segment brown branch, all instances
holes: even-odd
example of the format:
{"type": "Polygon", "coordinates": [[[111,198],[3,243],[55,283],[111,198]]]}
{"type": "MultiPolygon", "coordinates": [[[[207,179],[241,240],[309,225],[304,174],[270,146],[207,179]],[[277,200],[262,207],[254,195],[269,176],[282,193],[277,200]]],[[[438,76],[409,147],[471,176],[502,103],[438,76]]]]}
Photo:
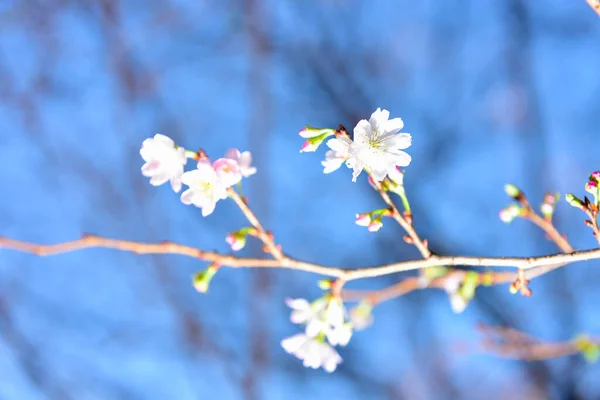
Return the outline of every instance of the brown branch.
{"type": "Polygon", "coordinates": [[[373,267],[353,269],[342,269],[314,264],[290,258],[284,255],[282,259],[278,260],[247,258],[243,258],[206,251],[192,247],[169,242],[165,242],[153,244],[105,238],[92,235],[86,235],[81,238],[73,241],[49,245],[41,245],[0,237],[0,247],[43,256],[64,253],[86,248],[95,247],[110,248],[142,254],[181,254],[227,267],[238,268],[280,268],[305,271],[325,276],[340,278],[346,281],[375,277],[436,266],[508,267],[528,270],[541,266],[557,264],[566,264],[600,258],[600,249],[582,251],[566,254],[555,254],[536,257],[482,257],[460,256],[440,256],[433,254],[427,259],[406,261],[373,267]]]}
{"type": "Polygon", "coordinates": [[[587,2],[594,11],[600,16],[600,1],[596,0],[586,0],[587,2]]]}
{"type": "MultiPolygon", "coordinates": [[[[562,357],[582,353],[581,346],[577,344],[577,339],[561,342],[546,342],[511,328],[485,325],[481,324],[478,329],[484,337],[482,341],[482,346],[486,351],[498,356],[511,359],[516,359],[528,361],[536,361],[562,357]]],[[[590,340],[590,344],[597,344],[600,342],[597,340],[590,340]]]]}

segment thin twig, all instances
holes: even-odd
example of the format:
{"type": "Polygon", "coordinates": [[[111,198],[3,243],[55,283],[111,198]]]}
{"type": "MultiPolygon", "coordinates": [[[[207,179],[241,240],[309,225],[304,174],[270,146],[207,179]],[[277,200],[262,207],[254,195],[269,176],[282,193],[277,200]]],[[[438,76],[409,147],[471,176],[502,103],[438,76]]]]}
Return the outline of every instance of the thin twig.
{"type": "Polygon", "coordinates": [[[412,224],[407,221],[402,215],[397,208],[391,199],[386,191],[382,189],[381,183],[374,179],[373,181],[375,184],[377,190],[384,201],[392,211],[392,216],[406,232],[411,238],[413,243],[418,250],[421,254],[424,259],[426,259],[430,257],[432,253],[421,239],[415,230],[412,224]]]}
{"type": "MultiPolygon", "coordinates": [[[[481,324],[478,328],[484,336],[482,345],[485,350],[497,356],[528,361],[536,361],[562,357],[577,354],[582,352],[581,348],[576,339],[560,342],[546,342],[514,329],[506,327],[485,325],[481,324]]],[[[590,339],[589,344],[598,344],[598,339],[590,339]]]]}
{"type": "Polygon", "coordinates": [[[265,230],[254,213],[250,209],[245,200],[241,198],[237,192],[232,187],[228,189],[229,195],[239,207],[242,212],[257,231],[257,236],[264,244],[268,252],[277,260],[284,260],[286,257],[278,246],[274,242],[271,235],[265,230]]]}

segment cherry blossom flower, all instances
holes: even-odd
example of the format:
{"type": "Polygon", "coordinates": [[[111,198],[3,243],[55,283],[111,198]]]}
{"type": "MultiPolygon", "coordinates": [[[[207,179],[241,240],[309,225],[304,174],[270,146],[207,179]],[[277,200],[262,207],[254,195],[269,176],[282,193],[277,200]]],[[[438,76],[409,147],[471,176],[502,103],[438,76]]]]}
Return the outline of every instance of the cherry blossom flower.
{"type": "Polygon", "coordinates": [[[179,192],[182,187],[181,177],[184,172],[184,167],[187,161],[184,147],[176,146],[172,139],[162,134],[156,134],[153,138],[149,138],[144,141],[140,150],[140,154],[145,162],[141,169],[143,175],[150,178],[150,183],[154,186],[158,186],[170,181],[171,187],[175,192],[179,192]]]}
{"type": "Polygon", "coordinates": [[[181,194],[181,201],[185,204],[192,204],[202,209],[202,215],[206,216],[212,213],[218,201],[227,198],[226,186],[220,181],[216,171],[208,161],[200,161],[196,169],[184,173],[181,177],[182,183],[190,187],[181,194]]]}
{"type": "Polygon", "coordinates": [[[237,149],[231,149],[226,153],[225,157],[229,159],[233,160],[237,162],[239,167],[239,171],[244,178],[246,178],[256,173],[257,169],[251,165],[252,161],[252,156],[249,151],[241,152],[237,149]]]}
{"type": "Polygon", "coordinates": [[[318,299],[311,303],[304,299],[286,299],[286,304],[293,310],[290,316],[291,322],[298,324],[305,324],[305,334],[311,337],[325,336],[331,345],[335,346],[338,345],[345,346],[349,341],[353,333],[352,324],[346,322],[346,312],[341,297],[327,295],[318,299]]]}
{"type": "Polygon", "coordinates": [[[232,159],[228,158],[220,158],[213,162],[212,166],[216,172],[218,178],[221,183],[227,188],[237,184],[242,180],[242,176],[238,162],[232,159]]]}
{"type": "Polygon", "coordinates": [[[346,163],[348,167],[353,169],[353,181],[354,183],[364,168],[368,169],[375,180],[382,181],[388,173],[395,173],[396,166],[404,167],[409,165],[412,157],[403,151],[411,146],[411,135],[404,133],[398,133],[403,127],[403,121],[399,118],[389,119],[389,111],[378,108],[371,116],[369,120],[361,120],[354,129],[354,139],[350,146],[348,159],[346,163]]]}
{"type": "Polygon", "coordinates": [[[303,361],[303,366],[315,369],[322,367],[326,372],[332,373],[343,360],[339,354],[335,349],[320,338],[311,337],[304,333],[300,333],[284,339],[281,341],[281,345],[286,352],[293,355],[303,361]]]}
{"type": "Polygon", "coordinates": [[[320,298],[311,303],[302,298],[296,299],[287,298],[285,301],[288,306],[293,310],[290,316],[290,322],[297,324],[306,324],[305,333],[311,337],[315,337],[328,328],[322,316],[327,304],[324,298],[320,298]]]}

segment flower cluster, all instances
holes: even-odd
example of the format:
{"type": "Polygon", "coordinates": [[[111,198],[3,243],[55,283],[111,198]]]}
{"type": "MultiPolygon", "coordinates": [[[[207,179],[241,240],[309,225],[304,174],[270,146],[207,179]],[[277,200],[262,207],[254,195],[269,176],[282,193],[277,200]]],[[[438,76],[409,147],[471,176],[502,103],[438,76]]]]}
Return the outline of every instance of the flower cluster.
{"type": "Polygon", "coordinates": [[[282,340],[281,344],[285,351],[295,356],[303,361],[305,367],[317,368],[322,367],[328,372],[333,372],[343,360],[333,346],[346,346],[352,336],[354,329],[363,329],[368,326],[371,320],[370,314],[371,308],[365,305],[351,313],[350,318],[347,314],[342,299],[338,296],[328,294],[310,303],[304,299],[286,299],[286,303],[292,310],[290,317],[291,322],[305,326],[305,331],[282,340]]]}
{"type": "Polygon", "coordinates": [[[248,177],[256,173],[256,168],[251,166],[252,158],[250,153],[232,149],[227,152],[224,158],[220,158],[211,163],[206,155],[186,150],[182,147],[176,145],[172,139],[164,135],[157,134],[152,138],[144,140],[140,153],[145,162],[141,169],[144,176],[149,177],[151,185],[158,186],[170,181],[173,190],[178,194],[183,184],[190,187],[181,194],[181,201],[185,204],[192,204],[202,209],[202,215],[207,216],[213,212],[218,201],[227,198],[227,189],[239,183],[244,177],[248,177]],[[189,157],[198,160],[196,168],[187,172],[183,171],[189,157]]]}
{"type": "Polygon", "coordinates": [[[410,134],[398,132],[405,126],[400,118],[389,119],[389,111],[378,108],[371,116],[369,120],[360,120],[353,131],[353,141],[345,131],[328,129],[306,128],[300,131],[300,135],[308,140],[303,145],[301,152],[314,151],[330,136],[334,135],[337,137],[327,140],[326,144],[330,149],[326,154],[325,159],[322,163],[325,173],[329,173],[339,169],[344,162],[347,167],[353,170],[353,183],[364,169],[369,173],[372,178],[379,182],[383,181],[388,174],[397,175],[397,166],[404,167],[410,164],[412,157],[403,151],[411,146],[412,139],[410,134]]]}

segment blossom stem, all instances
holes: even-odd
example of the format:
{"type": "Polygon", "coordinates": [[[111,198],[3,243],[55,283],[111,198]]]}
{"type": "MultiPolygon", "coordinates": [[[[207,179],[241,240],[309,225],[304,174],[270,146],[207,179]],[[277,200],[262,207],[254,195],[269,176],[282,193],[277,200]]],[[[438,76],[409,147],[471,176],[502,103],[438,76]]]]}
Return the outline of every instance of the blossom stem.
{"type": "Polygon", "coordinates": [[[263,227],[256,216],[251,210],[246,203],[235,190],[232,186],[228,191],[229,197],[231,197],[242,212],[257,231],[257,236],[264,244],[269,253],[277,260],[282,261],[288,259],[274,242],[272,238],[263,227]]]}
{"type": "Polygon", "coordinates": [[[378,192],[384,201],[390,208],[392,211],[392,217],[397,221],[410,237],[413,243],[418,250],[421,254],[424,259],[429,258],[432,254],[424,242],[419,236],[412,225],[404,218],[395,205],[385,190],[382,189],[381,183],[374,179],[373,180],[376,188],[378,192]]]}

